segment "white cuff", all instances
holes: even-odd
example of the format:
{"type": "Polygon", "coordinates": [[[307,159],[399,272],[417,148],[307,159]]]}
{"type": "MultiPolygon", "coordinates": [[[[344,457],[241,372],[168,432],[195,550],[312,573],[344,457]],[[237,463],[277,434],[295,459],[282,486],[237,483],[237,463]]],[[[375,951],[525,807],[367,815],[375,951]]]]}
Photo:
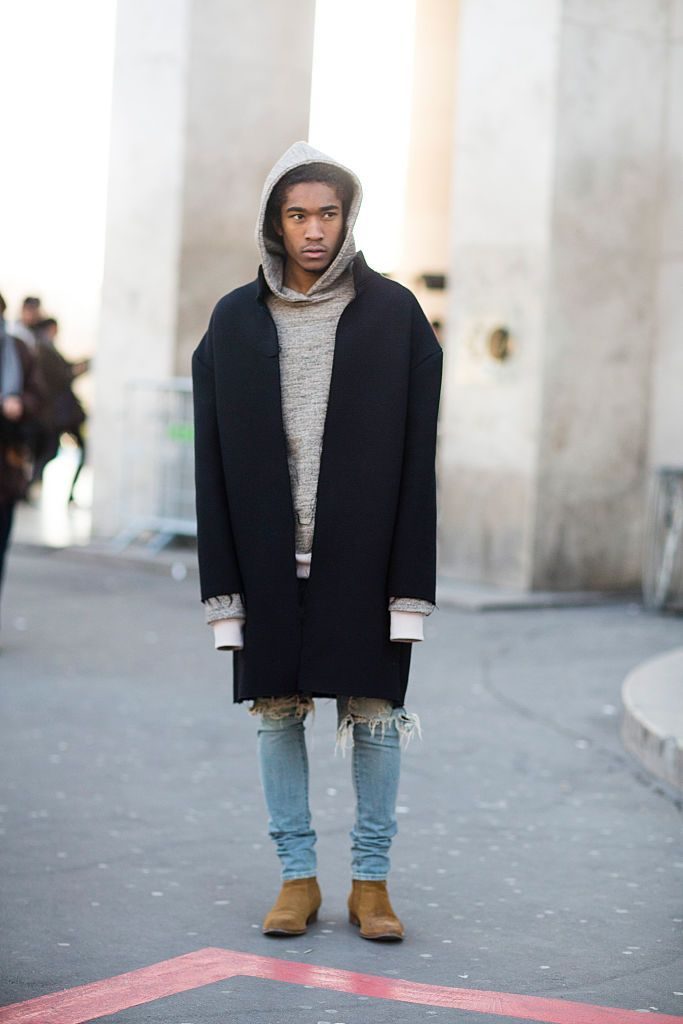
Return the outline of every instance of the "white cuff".
{"type": "Polygon", "coordinates": [[[243,641],[242,628],[246,619],[234,617],[232,618],[216,620],[212,624],[215,649],[219,650],[232,649],[243,649],[243,641]]]}
{"type": "Polygon", "coordinates": [[[420,641],[424,640],[424,614],[419,612],[398,611],[390,611],[390,640],[407,642],[420,641]]]}

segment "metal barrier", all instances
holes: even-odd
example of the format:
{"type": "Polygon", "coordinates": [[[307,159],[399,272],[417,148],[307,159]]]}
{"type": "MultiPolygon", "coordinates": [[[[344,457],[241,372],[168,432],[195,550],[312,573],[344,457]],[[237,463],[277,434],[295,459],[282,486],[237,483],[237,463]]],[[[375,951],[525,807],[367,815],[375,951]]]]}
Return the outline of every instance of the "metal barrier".
{"type": "Polygon", "coordinates": [[[683,468],[660,467],[653,472],[648,494],[643,555],[642,587],[645,606],[654,609],[683,608],[683,468]]]}
{"type": "Polygon", "coordinates": [[[173,378],[163,382],[133,381],[126,388],[124,459],[122,474],[121,517],[124,527],[113,542],[115,549],[121,550],[144,535],[148,535],[148,550],[158,552],[176,536],[196,536],[194,471],[192,386],[190,378],[173,378]]]}

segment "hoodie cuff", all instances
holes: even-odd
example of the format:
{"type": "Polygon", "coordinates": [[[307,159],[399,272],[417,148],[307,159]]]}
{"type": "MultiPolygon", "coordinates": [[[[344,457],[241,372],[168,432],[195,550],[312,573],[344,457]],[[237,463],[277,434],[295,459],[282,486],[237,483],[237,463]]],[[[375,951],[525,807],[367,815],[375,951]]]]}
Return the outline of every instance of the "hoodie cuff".
{"type": "Polygon", "coordinates": [[[243,649],[243,638],[242,631],[245,619],[233,617],[233,618],[217,620],[211,623],[214,636],[214,645],[216,650],[243,649]]]}
{"type": "Polygon", "coordinates": [[[418,612],[424,615],[430,615],[435,609],[435,604],[431,602],[421,599],[408,597],[390,597],[389,610],[418,612]]]}
{"type": "Polygon", "coordinates": [[[420,612],[406,611],[390,611],[390,640],[395,641],[412,642],[424,640],[424,614],[420,612]]]}
{"type": "Polygon", "coordinates": [[[240,593],[225,595],[221,595],[209,598],[203,602],[206,622],[209,624],[220,619],[234,618],[245,618],[246,612],[242,596],[240,593]]]}

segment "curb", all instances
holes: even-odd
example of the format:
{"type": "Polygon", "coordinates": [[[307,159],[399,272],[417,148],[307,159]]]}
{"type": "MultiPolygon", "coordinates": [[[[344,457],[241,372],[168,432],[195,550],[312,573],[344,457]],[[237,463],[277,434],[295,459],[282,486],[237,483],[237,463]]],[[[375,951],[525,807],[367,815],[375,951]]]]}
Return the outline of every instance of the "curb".
{"type": "Polygon", "coordinates": [[[627,750],[638,758],[647,770],[679,790],[683,790],[683,646],[644,662],[629,673],[622,686],[622,698],[624,709],[621,732],[622,740],[627,750]]]}

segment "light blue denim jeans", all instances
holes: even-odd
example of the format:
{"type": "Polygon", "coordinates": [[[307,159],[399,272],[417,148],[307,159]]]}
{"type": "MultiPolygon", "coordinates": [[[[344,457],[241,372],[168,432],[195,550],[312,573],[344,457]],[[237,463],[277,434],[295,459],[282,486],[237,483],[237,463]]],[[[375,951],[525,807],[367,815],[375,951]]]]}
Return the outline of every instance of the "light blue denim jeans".
{"type": "MultiPolygon", "coordinates": [[[[350,833],[352,879],[385,880],[390,868],[389,849],[397,831],[396,810],[401,751],[416,730],[420,734],[418,715],[408,713],[403,707],[393,708],[390,702],[373,698],[341,697],[336,699],[338,721],[336,750],[352,746],[352,775],[356,801],[355,823],[350,833]]],[[[288,697],[258,698],[249,712],[260,717],[258,748],[260,776],[269,817],[268,831],[275,844],[281,867],[282,880],[316,876],[316,833],[312,827],[309,803],[309,772],[305,733],[305,719],[314,709],[313,699],[305,694],[288,697]]]]}

